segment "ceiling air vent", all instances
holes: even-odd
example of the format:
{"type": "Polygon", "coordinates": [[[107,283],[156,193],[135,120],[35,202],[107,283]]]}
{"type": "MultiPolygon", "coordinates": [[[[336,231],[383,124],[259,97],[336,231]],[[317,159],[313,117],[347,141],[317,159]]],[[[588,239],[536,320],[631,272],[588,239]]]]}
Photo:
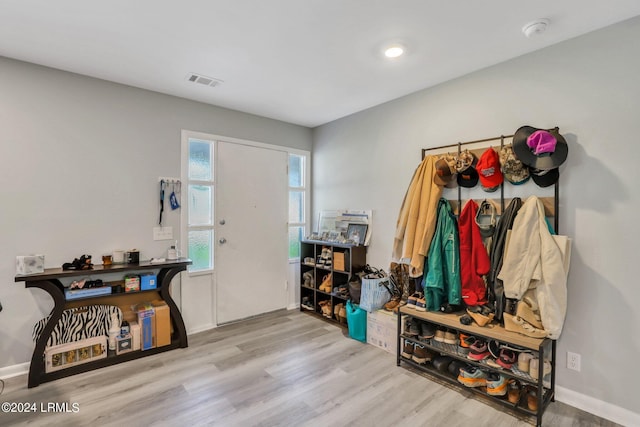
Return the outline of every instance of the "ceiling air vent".
{"type": "Polygon", "coordinates": [[[214,87],[222,83],[222,80],[194,73],[190,73],[186,79],[191,82],[207,86],[214,87]]]}

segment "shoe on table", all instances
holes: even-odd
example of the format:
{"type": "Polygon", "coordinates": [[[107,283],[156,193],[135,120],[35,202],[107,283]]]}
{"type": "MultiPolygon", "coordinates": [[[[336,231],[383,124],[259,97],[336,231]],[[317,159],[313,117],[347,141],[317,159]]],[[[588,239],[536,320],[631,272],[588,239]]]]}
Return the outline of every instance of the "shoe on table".
{"type": "Polygon", "coordinates": [[[385,304],[384,305],[384,309],[387,311],[395,311],[395,310],[401,302],[401,299],[399,295],[397,295],[393,297],[385,304]]]}
{"type": "Polygon", "coordinates": [[[426,312],[426,301],[424,297],[420,298],[419,297],[416,301],[415,307],[416,311],[426,312]]]}
{"type": "Polygon", "coordinates": [[[537,328],[526,322],[520,318],[507,313],[503,313],[504,325],[505,330],[515,332],[534,338],[545,338],[548,334],[546,330],[537,328]]]}
{"type": "Polygon", "coordinates": [[[422,298],[422,293],[418,292],[416,292],[407,298],[407,308],[414,309],[416,308],[416,301],[420,298],[422,298]]]}

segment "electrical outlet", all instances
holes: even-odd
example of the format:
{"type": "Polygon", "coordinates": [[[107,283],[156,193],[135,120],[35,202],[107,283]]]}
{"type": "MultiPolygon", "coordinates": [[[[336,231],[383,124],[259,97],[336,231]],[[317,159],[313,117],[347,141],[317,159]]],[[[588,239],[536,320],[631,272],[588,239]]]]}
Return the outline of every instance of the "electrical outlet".
{"type": "Polygon", "coordinates": [[[172,227],[153,227],[153,239],[157,241],[158,240],[172,240],[173,238],[173,231],[172,227]]]}
{"type": "Polygon", "coordinates": [[[573,370],[580,372],[581,368],[581,355],[577,353],[569,352],[567,352],[567,368],[573,370]]]}

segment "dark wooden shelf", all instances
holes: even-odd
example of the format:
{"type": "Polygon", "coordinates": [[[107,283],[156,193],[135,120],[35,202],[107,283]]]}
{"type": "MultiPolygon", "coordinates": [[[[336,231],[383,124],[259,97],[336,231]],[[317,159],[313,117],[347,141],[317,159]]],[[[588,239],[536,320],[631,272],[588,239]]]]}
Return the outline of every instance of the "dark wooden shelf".
{"type": "Polygon", "coordinates": [[[36,341],[30,365],[28,380],[28,388],[35,387],[42,383],[58,379],[99,368],[178,348],[184,348],[188,346],[186,330],[182,316],[169,291],[171,280],[193,262],[189,259],[183,258],[178,260],[159,263],[143,262],[136,264],[124,264],[105,267],[97,266],[89,270],[69,270],[65,271],[60,268],[47,269],[42,273],[15,276],[15,282],[24,282],[27,288],[39,288],[49,293],[54,302],[54,307],[44,328],[36,341]],[[90,305],[93,303],[108,304],[118,300],[122,303],[130,301],[140,302],[148,296],[163,300],[169,308],[171,322],[173,331],[170,345],[143,351],[136,351],[93,361],[48,373],[44,370],[44,350],[54,328],[60,320],[65,309],[90,305]],[[157,271],[157,288],[148,290],[125,293],[98,295],[66,300],[64,292],[65,288],[60,279],[116,273],[139,272],[141,271],[157,271]]]}

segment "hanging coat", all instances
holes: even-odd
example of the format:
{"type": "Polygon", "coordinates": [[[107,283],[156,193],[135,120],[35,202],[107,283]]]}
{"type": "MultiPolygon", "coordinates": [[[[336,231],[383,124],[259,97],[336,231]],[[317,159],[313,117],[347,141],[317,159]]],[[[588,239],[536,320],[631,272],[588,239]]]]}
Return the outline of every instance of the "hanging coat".
{"type": "Polygon", "coordinates": [[[438,199],[442,193],[442,188],[432,181],[435,174],[435,164],[436,158],[432,156],[426,156],[415,171],[409,187],[406,193],[402,204],[397,222],[392,254],[392,261],[399,263],[409,264],[409,276],[414,277],[420,277],[423,273],[424,261],[430,246],[435,228],[438,199]]]}
{"type": "Polygon", "coordinates": [[[488,274],[490,270],[490,262],[489,257],[483,243],[481,234],[475,219],[479,207],[475,201],[470,199],[464,206],[459,218],[460,272],[461,289],[462,301],[468,306],[482,305],[486,303],[486,289],[484,280],[482,276],[488,274]]]}
{"type": "MultiPolygon", "coordinates": [[[[529,289],[534,289],[538,304],[542,323],[550,338],[557,339],[561,333],[566,312],[567,298],[567,291],[566,287],[569,262],[566,258],[569,252],[566,248],[562,251],[558,245],[558,240],[551,235],[545,221],[544,205],[536,196],[531,196],[526,200],[514,221],[508,248],[504,256],[503,266],[499,273],[498,278],[504,282],[504,291],[507,298],[521,299],[525,292],[529,289]]],[[[565,242],[567,248],[569,244],[565,242]]]]}
{"type": "Polygon", "coordinates": [[[441,198],[438,203],[438,209],[436,229],[430,246],[424,269],[423,286],[427,311],[439,311],[444,304],[458,305],[462,303],[461,294],[460,271],[459,240],[457,222],[454,216],[449,203],[446,199],[441,198]]]}
{"type": "Polygon", "coordinates": [[[491,267],[488,279],[489,301],[495,304],[495,319],[501,322],[506,302],[504,294],[502,281],[497,277],[503,263],[504,250],[507,238],[507,233],[511,228],[518,212],[522,205],[521,199],[516,197],[509,204],[500,217],[496,226],[493,237],[493,243],[491,247],[490,256],[491,267]]]}

